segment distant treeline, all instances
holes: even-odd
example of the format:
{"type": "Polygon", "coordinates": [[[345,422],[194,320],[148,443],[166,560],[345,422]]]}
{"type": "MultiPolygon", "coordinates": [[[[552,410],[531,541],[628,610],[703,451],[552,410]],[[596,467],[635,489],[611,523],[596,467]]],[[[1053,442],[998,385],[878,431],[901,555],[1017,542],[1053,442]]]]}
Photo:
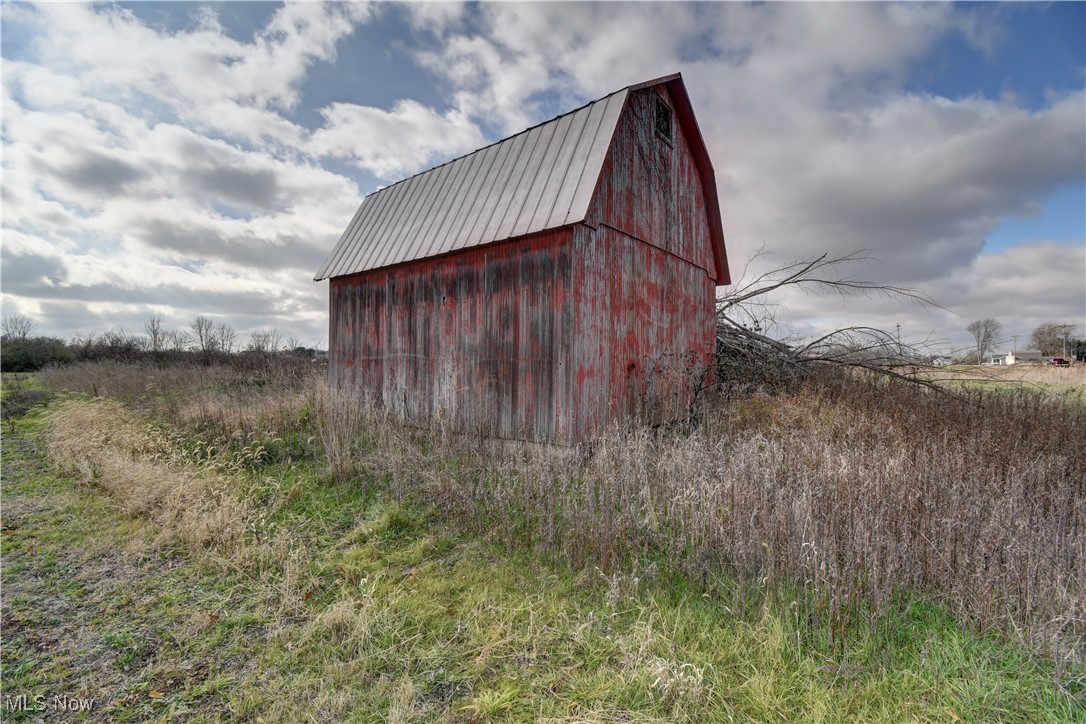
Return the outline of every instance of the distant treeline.
{"type": "Polygon", "coordinates": [[[116,360],[127,361],[150,359],[170,363],[185,362],[198,363],[278,356],[314,359],[324,355],[319,350],[302,345],[295,339],[289,338],[284,342],[281,334],[273,328],[253,331],[246,345],[239,344],[237,335],[227,323],[216,324],[206,317],[196,317],[186,330],[166,330],[160,317],[154,316],[144,324],[145,334],[134,334],[120,328],[98,334],[92,333],[78,334],[69,339],[36,334],[37,323],[23,315],[10,315],[3,318],[3,333],[0,339],[0,368],[4,372],[35,372],[49,365],[59,365],[82,361],[116,360]]]}

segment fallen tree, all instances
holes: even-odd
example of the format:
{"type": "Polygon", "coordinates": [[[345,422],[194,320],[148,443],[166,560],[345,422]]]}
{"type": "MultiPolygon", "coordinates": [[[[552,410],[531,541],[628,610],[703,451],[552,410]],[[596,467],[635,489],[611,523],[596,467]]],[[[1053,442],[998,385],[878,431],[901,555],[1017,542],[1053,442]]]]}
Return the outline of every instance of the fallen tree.
{"type": "Polygon", "coordinates": [[[764,248],[752,257],[738,282],[716,300],[716,380],[722,385],[787,385],[801,382],[821,367],[832,366],[860,369],[893,378],[931,386],[930,382],[920,374],[929,366],[924,347],[929,341],[906,344],[886,330],[861,325],[844,327],[808,340],[779,339],[772,333],[781,326],[776,319],[781,305],[771,298],[775,293],[790,288],[824,296],[882,296],[931,307],[941,308],[930,296],[918,289],[872,282],[845,273],[847,267],[872,260],[865,251],[836,256],[826,254],[784,265],[756,275],[746,272],[754,261],[766,255],[764,248]]]}

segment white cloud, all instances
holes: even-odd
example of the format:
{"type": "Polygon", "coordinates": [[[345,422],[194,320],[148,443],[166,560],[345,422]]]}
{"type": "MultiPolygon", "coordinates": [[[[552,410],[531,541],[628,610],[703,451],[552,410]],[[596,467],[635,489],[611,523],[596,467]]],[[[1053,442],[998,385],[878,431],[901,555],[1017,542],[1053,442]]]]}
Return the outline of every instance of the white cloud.
{"type": "Polygon", "coordinates": [[[44,64],[79,77],[93,90],[112,88],[121,93],[141,92],[159,101],[172,104],[179,111],[230,99],[259,108],[291,108],[298,102],[298,88],[313,61],[335,59],[335,43],[352,32],[356,23],[363,22],[371,15],[370,5],[353,3],[329,4],[294,3],[283,6],[251,42],[236,41],[225,34],[212,12],[204,11],[196,29],[171,32],[149,27],[124,8],[71,5],[48,5],[36,7],[40,30],[40,46],[44,64]]]}
{"type": "Polygon", "coordinates": [[[981,250],[986,235],[1002,218],[1023,212],[1056,188],[1082,179],[1086,142],[1082,123],[1083,93],[1068,96],[1042,112],[1031,112],[981,99],[950,100],[901,94],[858,110],[824,114],[820,124],[770,138],[758,137],[756,120],[750,119],[736,131],[741,138],[754,140],[725,147],[723,169],[731,182],[724,202],[732,239],[746,245],[761,240],[798,255],[812,251],[868,249],[893,267],[887,270],[896,280],[914,283],[938,279],[969,263],[981,250]]]}
{"type": "MultiPolygon", "coordinates": [[[[1017,106],[1012,94],[995,101],[978,96],[951,99],[902,90],[904,81],[941,40],[954,35],[990,54],[1004,36],[1002,12],[969,12],[934,4],[766,4],[754,5],[586,5],[506,4],[481,7],[481,31],[466,35],[458,19],[446,31],[433,21],[426,25],[439,44],[419,54],[420,62],[447,78],[459,105],[514,131],[539,119],[532,114],[542,93],[569,94],[582,101],[630,83],[682,70],[716,169],[729,251],[735,267],[764,244],[775,250],[780,261],[866,249],[881,262],[858,271],[872,280],[925,288],[938,302],[968,308],[972,294],[982,295],[1000,272],[984,251],[985,238],[1004,218],[1034,212],[1045,197],[1062,187],[1086,180],[1086,96],[1081,92],[1052,96],[1047,107],[1033,111],[1017,106]]],[[[882,301],[841,307],[839,302],[794,295],[787,299],[799,328],[815,317],[853,324],[882,311],[916,329],[957,324],[919,309],[882,301]]],[[[1025,255],[1021,263],[1056,263],[1076,270],[1081,291],[1083,271],[1067,247],[1053,247],[1048,255],[1025,255]]],[[[1049,311],[1049,316],[1082,314],[1079,306],[1065,304],[1049,311]]],[[[759,259],[754,270],[765,271],[768,261],[759,259]]]]}
{"type": "Polygon", "coordinates": [[[389,111],[345,103],[335,103],[321,110],[327,125],[314,133],[308,148],[317,155],[344,158],[381,178],[393,179],[471,151],[485,144],[485,140],[478,128],[463,112],[454,110],[443,114],[412,100],[402,100],[389,111]]]}
{"type": "Polygon", "coordinates": [[[1081,325],[1086,319],[1086,246],[1073,246],[1041,240],[980,256],[961,285],[951,293],[950,299],[968,320],[990,316],[995,316],[1008,321],[1017,319],[1022,332],[1027,333],[1040,323],[1059,316],[1062,310],[1069,309],[1078,312],[1068,316],[1068,321],[1081,325]]]}
{"type": "Polygon", "coordinates": [[[57,107],[37,87],[41,77],[49,75],[63,93],[58,101],[84,113],[88,105],[104,101],[124,108],[150,122],[175,119],[198,130],[272,151],[297,148],[305,142],[308,132],[281,114],[298,106],[300,86],[315,61],[335,62],[336,44],[373,15],[371,5],[359,3],[312,4],[293,2],[282,7],[249,43],[226,36],[213,12],[203,8],[195,29],[174,31],[149,27],[128,10],[117,7],[63,4],[44,5],[14,15],[35,30],[40,63],[34,81],[23,83],[27,99],[34,107],[57,107]]]}
{"type": "MultiPolygon", "coordinates": [[[[537,95],[554,92],[567,99],[595,97],[629,84],[675,71],[677,58],[691,36],[697,34],[700,12],[696,6],[671,4],[563,4],[497,3],[478,6],[484,27],[483,33],[463,34],[460,20],[453,17],[445,28],[432,21],[424,25],[439,38],[438,48],[419,52],[419,62],[453,83],[457,107],[510,133],[539,121],[537,95]]],[[[413,13],[427,13],[423,6],[408,6],[413,13]]]]}
{"type": "MultiPolygon", "coordinates": [[[[998,52],[1007,28],[1003,10],[931,4],[419,4],[404,6],[414,34],[398,40],[435,79],[448,107],[435,108],[405,97],[383,109],[339,101],[305,112],[324,121],[314,130],[293,121],[314,63],[335,63],[337,46],[379,11],[368,4],[286,4],[248,41],[228,36],[211,10],[202,9],[189,29],[152,28],[126,9],[88,5],[3,5],[4,21],[26,30],[31,50],[22,60],[4,59],[3,169],[5,302],[59,320],[89,302],[136,327],[147,309],[169,307],[179,318],[212,308],[265,327],[269,301],[285,315],[282,324],[306,339],[324,334],[325,290],[307,280],[334,243],[365,190],[320,164],[342,162],[392,181],[486,144],[481,127],[512,133],[621,86],[682,70],[716,169],[733,268],[765,242],[782,260],[867,247],[883,262],[859,272],[877,280],[920,286],[964,316],[1017,316],[1021,321],[1082,315],[1082,250],[1041,241],[986,254],[984,239],[1007,216],[1029,214],[1053,190],[1086,178],[1086,95],[1054,93],[1043,108],[1027,111],[1009,92],[997,100],[976,96],[949,99],[902,89],[940,41],[955,34],[989,55],[998,52]],[[997,292],[1010,285],[1029,291],[1029,301],[1007,306],[997,292]],[[39,285],[19,284],[14,269],[39,285]]],[[[809,297],[787,297],[797,327],[811,329],[827,320],[903,323],[910,329],[965,327],[955,318],[874,299],[856,308],[809,297]]]]}
{"type": "MultiPolygon", "coordinates": [[[[891,331],[901,324],[903,339],[908,342],[926,341],[930,349],[939,353],[967,347],[970,339],[965,327],[975,319],[995,318],[1003,322],[1006,342],[1013,335],[1020,335],[1019,347],[1037,325],[1056,319],[1078,325],[1078,332],[1083,333],[1086,320],[1086,244],[1074,245],[1043,240],[1029,242],[979,255],[960,266],[954,274],[943,279],[934,291],[935,300],[941,307],[926,307],[917,303],[878,294],[843,299],[795,290],[776,295],[775,299],[786,312],[779,321],[786,330],[789,326],[798,334],[823,334],[835,328],[853,324],[864,324],[891,331]]],[[[880,273],[879,264],[860,264],[841,268],[842,273],[869,278],[880,273]]]]}
{"type": "Polygon", "coordinates": [[[106,323],[137,327],[149,309],[175,308],[178,315],[221,312],[226,318],[254,316],[253,327],[276,323],[306,339],[324,334],[316,320],[325,313],[326,292],[309,280],[363,196],[353,181],[321,167],[320,158],[341,158],[382,173],[408,173],[451,153],[469,151],[484,141],[475,126],[458,111],[439,112],[407,99],[388,111],[336,103],[323,111],[329,125],[314,134],[285,117],[299,102],[301,86],[313,62],[335,60],[336,44],[372,15],[370,6],[293,4],[282,7],[249,43],[229,38],[212,12],[203,9],[194,28],[174,31],[147,26],[130,11],[112,6],[4,6],[5,22],[19,23],[30,32],[32,51],[22,60],[5,59],[3,124],[5,305],[56,316],[48,320],[64,333],[73,331],[59,317],[76,314],[73,304],[95,305],[117,315],[106,323]]]}

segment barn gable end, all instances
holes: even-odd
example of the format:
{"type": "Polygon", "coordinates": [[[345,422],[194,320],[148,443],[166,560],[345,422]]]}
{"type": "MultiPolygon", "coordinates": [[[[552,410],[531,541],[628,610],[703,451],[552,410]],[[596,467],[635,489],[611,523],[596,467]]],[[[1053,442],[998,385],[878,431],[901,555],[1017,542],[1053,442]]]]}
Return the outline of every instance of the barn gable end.
{"type": "Polygon", "coordinates": [[[507,139],[371,194],[365,199],[316,278],[330,278],[330,373],[333,384],[361,388],[394,413],[421,424],[500,437],[571,443],[591,438],[612,422],[640,412],[662,420],[681,413],[711,357],[714,335],[713,305],[716,285],[729,282],[712,169],[679,75],[625,89],[507,139]]]}
{"type": "Polygon", "coordinates": [[[586,215],[586,223],[594,227],[608,225],[642,242],[656,246],[704,269],[720,285],[730,283],[713,170],[691,110],[685,89],[677,76],[630,90],[602,167],[597,188],[586,215]],[[660,102],[671,115],[671,134],[668,138],[657,130],[657,107],[660,102]]]}

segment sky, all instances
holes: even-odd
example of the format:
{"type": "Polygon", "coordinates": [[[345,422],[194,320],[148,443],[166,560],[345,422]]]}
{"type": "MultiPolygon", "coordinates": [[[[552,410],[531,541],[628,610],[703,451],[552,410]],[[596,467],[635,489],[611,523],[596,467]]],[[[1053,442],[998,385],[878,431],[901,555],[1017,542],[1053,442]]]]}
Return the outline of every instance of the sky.
{"type": "Polygon", "coordinates": [[[42,333],[63,337],[118,328],[139,333],[150,315],[161,315],[169,328],[184,329],[197,314],[230,324],[244,341],[251,331],[271,327],[307,346],[327,346],[327,283],[311,280],[366,194],[634,83],[681,71],[714,165],[732,274],[756,274],[804,258],[864,251],[869,259],[844,271],[851,276],[921,290],[939,304],[936,308],[877,296],[842,299],[793,290],[779,296],[778,332],[799,338],[851,323],[901,331],[902,339],[940,351],[969,347],[968,323],[989,316],[1003,322],[1002,346],[1023,348],[1033,328],[1046,321],[1086,322],[1086,4],[697,3],[335,4],[200,3],[30,4],[2,3],[2,313],[31,316],[42,333]]]}

